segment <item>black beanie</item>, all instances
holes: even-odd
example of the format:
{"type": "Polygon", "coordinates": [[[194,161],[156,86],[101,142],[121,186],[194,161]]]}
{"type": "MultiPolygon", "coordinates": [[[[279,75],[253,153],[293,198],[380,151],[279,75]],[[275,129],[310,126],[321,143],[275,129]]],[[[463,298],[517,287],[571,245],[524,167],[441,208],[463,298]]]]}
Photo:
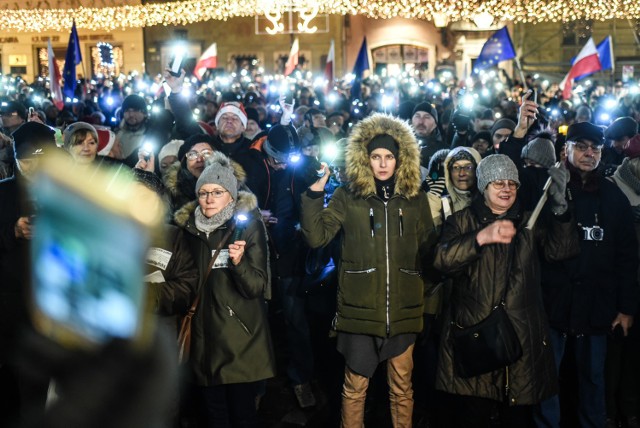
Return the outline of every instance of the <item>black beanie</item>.
{"type": "Polygon", "coordinates": [[[257,109],[250,107],[246,107],[245,110],[247,116],[247,120],[252,120],[257,123],[259,124],[260,122],[259,117],[259,113],[257,109]]]}
{"type": "Polygon", "coordinates": [[[279,124],[274,126],[269,130],[267,138],[263,146],[265,152],[270,156],[280,162],[286,162],[290,154],[298,148],[299,144],[299,137],[295,129],[290,125],[281,125],[279,124]]]}
{"type": "Polygon", "coordinates": [[[516,123],[510,119],[506,118],[502,118],[495,122],[490,131],[491,137],[493,137],[493,136],[497,130],[502,129],[508,129],[512,131],[516,128],[516,123]]]}
{"type": "Polygon", "coordinates": [[[189,152],[193,146],[199,143],[206,143],[210,145],[213,151],[215,149],[214,143],[215,139],[207,134],[195,134],[186,139],[184,143],[180,148],[178,152],[178,159],[181,163],[188,152],[189,152]]]}
{"type": "Polygon", "coordinates": [[[416,112],[421,111],[428,113],[433,117],[436,123],[438,123],[438,114],[436,109],[428,102],[423,102],[416,105],[417,106],[413,109],[413,113],[412,116],[416,114],[416,112]]]}
{"type": "Polygon", "coordinates": [[[389,150],[393,155],[397,158],[399,150],[399,146],[395,139],[387,134],[379,134],[372,139],[367,146],[367,151],[369,155],[376,149],[381,148],[389,150]]]}
{"type": "Polygon", "coordinates": [[[26,159],[31,158],[45,154],[57,149],[55,141],[55,131],[48,126],[42,124],[37,122],[25,122],[11,134],[14,140],[14,147],[15,159],[26,159]]]}
{"type": "Polygon", "coordinates": [[[123,113],[129,109],[137,110],[142,112],[147,113],[147,105],[145,100],[140,95],[132,94],[127,96],[124,100],[122,104],[122,111],[123,113]]]}

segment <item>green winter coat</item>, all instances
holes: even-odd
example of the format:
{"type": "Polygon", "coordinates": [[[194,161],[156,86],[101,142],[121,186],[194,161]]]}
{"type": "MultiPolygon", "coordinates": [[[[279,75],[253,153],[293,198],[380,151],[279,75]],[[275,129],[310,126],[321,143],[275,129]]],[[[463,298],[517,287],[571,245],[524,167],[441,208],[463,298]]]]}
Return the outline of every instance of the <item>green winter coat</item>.
{"type": "Polygon", "coordinates": [[[339,261],[339,286],[335,327],[338,331],[384,337],[390,337],[405,333],[417,333],[421,331],[424,300],[425,275],[431,267],[430,255],[436,239],[427,196],[420,188],[419,149],[410,127],[405,123],[386,115],[376,114],[362,121],[351,135],[346,154],[346,172],[349,179],[349,187],[340,187],[334,193],[328,207],[323,209],[323,198],[316,198],[303,193],[301,223],[302,231],[309,245],[314,248],[326,245],[339,233],[341,238],[341,257],[339,261]],[[394,196],[386,203],[376,195],[375,183],[366,146],[373,137],[382,134],[389,134],[399,143],[394,196]]]}
{"type": "MultiPolygon", "coordinates": [[[[264,296],[269,294],[270,278],[266,231],[257,210],[257,202],[255,196],[249,192],[239,191],[236,212],[251,213],[240,239],[247,241],[243,258],[236,267],[229,261],[228,266],[213,269],[204,285],[200,290],[200,301],[192,322],[191,352],[189,362],[195,384],[203,386],[251,382],[269,378],[275,376],[275,360],[267,317],[267,308],[264,296]]],[[[175,216],[176,224],[183,228],[185,236],[201,278],[207,274],[206,270],[217,246],[232,225],[234,220],[230,220],[206,237],[206,233],[196,230],[193,211],[200,208],[195,201],[180,209],[175,216]]],[[[223,259],[222,252],[217,261],[223,259]]]]}

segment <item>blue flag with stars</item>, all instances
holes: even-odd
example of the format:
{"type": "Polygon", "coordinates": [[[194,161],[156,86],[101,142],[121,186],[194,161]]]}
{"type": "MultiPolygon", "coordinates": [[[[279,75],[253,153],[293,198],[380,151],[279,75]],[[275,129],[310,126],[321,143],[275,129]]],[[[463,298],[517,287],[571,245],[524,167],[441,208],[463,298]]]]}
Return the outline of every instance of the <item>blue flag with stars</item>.
{"type": "Polygon", "coordinates": [[[363,79],[364,73],[366,70],[370,70],[370,67],[368,57],[368,49],[367,44],[366,37],[364,37],[363,42],[360,49],[353,69],[353,73],[355,77],[352,87],[351,92],[351,99],[358,99],[361,95],[361,83],[363,79]]]}
{"type": "Polygon", "coordinates": [[[474,64],[474,71],[477,72],[495,65],[500,62],[511,59],[516,57],[515,50],[506,26],[497,31],[487,40],[474,64]]]}
{"type": "Polygon", "coordinates": [[[82,62],[82,58],[80,49],[80,45],[75,22],[74,20],[72,27],[67,49],[63,71],[64,84],[63,89],[63,93],[65,97],[72,98],[74,97],[75,91],[77,85],[76,78],[76,66],[82,62]]]}

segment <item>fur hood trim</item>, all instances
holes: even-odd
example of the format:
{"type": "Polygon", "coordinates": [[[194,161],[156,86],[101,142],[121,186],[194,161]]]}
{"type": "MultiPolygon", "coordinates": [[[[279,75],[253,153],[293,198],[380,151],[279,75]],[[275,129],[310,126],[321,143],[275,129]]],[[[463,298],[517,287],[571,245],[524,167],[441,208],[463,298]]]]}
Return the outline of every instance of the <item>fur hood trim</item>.
{"type": "MultiPolygon", "coordinates": [[[[252,193],[240,190],[238,193],[238,199],[234,213],[234,215],[239,212],[250,213],[258,208],[257,197],[252,193]]],[[[176,225],[184,228],[187,224],[191,216],[199,205],[197,201],[193,201],[186,204],[174,213],[174,220],[176,225]]]]}
{"type": "MultiPolygon", "coordinates": [[[[163,177],[163,181],[166,188],[172,196],[176,197],[179,193],[178,181],[179,173],[182,167],[182,163],[176,162],[168,168],[163,177]]],[[[229,160],[234,171],[234,175],[238,181],[238,184],[240,188],[246,183],[246,173],[241,165],[232,160],[229,160]]],[[[215,156],[219,152],[214,152],[214,155],[205,161],[205,165],[209,165],[212,161],[223,162],[225,161],[215,156]]],[[[226,160],[226,155],[221,154],[226,160]]]]}
{"type": "Polygon", "coordinates": [[[364,197],[375,194],[376,190],[373,173],[370,166],[367,146],[375,136],[385,134],[391,136],[398,144],[399,148],[395,174],[395,193],[410,199],[419,193],[421,182],[419,145],[409,124],[393,116],[379,113],[370,116],[359,122],[353,129],[346,150],[346,174],[350,182],[349,190],[357,196],[364,197]]]}

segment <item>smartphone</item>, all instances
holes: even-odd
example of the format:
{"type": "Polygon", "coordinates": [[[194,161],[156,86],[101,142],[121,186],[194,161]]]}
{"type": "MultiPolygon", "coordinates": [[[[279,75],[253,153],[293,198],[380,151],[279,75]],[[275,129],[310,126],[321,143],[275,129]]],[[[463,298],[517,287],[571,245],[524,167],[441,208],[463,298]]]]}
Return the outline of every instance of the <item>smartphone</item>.
{"type": "Polygon", "coordinates": [[[181,73],[182,63],[184,56],[184,55],[181,51],[177,51],[174,55],[170,63],[169,72],[172,76],[176,77],[180,77],[181,73]]]}
{"type": "Polygon", "coordinates": [[[284,104],[289,104],[289,105],[293,104],[293,94],[291,91],[287,91],[285,94],[284,104]]]}
{"type": "Polygon", "coordinates": [[[28,112],[28,117],[32,117],[35,113],[35,109],[33,107],[29,107],[28,112]]]}
{"type": "Polygon", "coordinates": [[[152,305],[143,280],[145,272],[145,256],[151,240],[158,232],[162,217],[160,206],[150,198],[155,196],[120,172],[99,169],[89,180],[63,158],[45,159],[30,189],[31,196],[38,200],[38,214],[35,219],[31,255],[30,311],[37,331],[67,347],[89,349],[98,347],[115,338],[128,340],[141,344],[149,343],[153,327],[152,305]]]}
{"type": "Polygon", "coordinates": [[[537,91],[536,89],[532,89],[533,93],[532,94],[531,100],[535,103],[537,104],[538,100],[537,99],[537,91]]]}

